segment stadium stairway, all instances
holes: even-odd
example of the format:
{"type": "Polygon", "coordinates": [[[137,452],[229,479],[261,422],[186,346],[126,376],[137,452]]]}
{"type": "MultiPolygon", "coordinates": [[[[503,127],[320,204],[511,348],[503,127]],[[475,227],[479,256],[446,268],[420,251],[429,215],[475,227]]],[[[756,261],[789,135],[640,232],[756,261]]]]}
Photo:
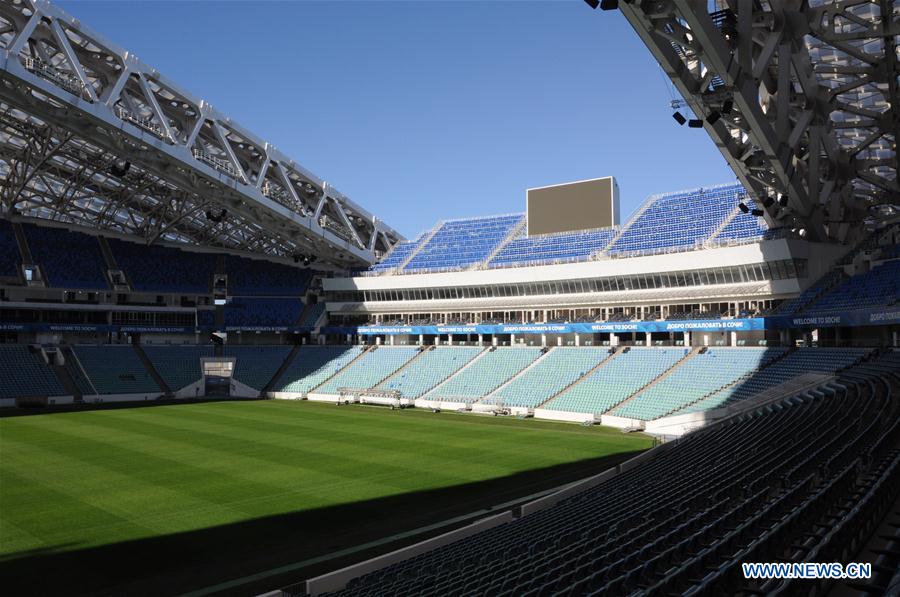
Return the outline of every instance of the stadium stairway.
{"type": "Polygon", "coordinates": [[[301,347],[301,344],[295,344],[292,348],[268,383],[261,389],[260,394],[261,397],[266,397],[273,387],[281,378],[292,363],[296,357],[301,347]]]}
{"type": "Polygon", "coordinates": [[[405,362],[402,366],[372,385],[372,388],[378,388],[400,375],[420,359],[428,352],[435,349],[435,346],[424,347],[412,358],[405,362]]]}
{"type": "Polygon", "coordinates": [[[535,409],[542,408],[553,400],[571,389],[590,377],[607,364],[620,353],[614,348],[612,348],[608,356],[602,360],[596,365],[582,376],[572,382],[565,387],[548,398],[536,406],[535,409]]]}
{"type": "Polygon", "coordinates": [[[24,264],[33,264],[34,262],[27,240],[27,238],[20,223],[14,222],[12,226],[22,260],[24,264]]]}
{"type": "Polygon", "coordinates": [[[428,399],[428,396],[438,391],[442,387],[451,381],[455,376],[460,374],[465,371],[486,356],[492,350],[489,346],[473,358],[462,367],[448,376],[432,388],[423,394],[420,398],[423,399],[428,399]]]}
{"type": "Polygon", "coordinates": [[[408,264],[415,258],[424,247],[426,247],[433,238],[440,230],[443,226],[445,222],[441,221],[436,224],[432,229],[407,256],[401,264],[397,266],[396,271],[399,272],[403,271],[408,264]]]}
{"type": "Polygon", "coordinates": [[[739,207],[735,207],[733,211],[723,220],[717,228],[712,231],[703,243],[704,247],[708,247],[713,245],[716,239],[723,230],[726,229],[731,222],[742,213],[739,207]]]}
{"type": "Polygon", "coordinates": [[[671,410],[663,416],[667,416],[673,414],[686,410],[710,396],[729,388],[735,387],[745,382],[765,369],[781,361],[797,350],[797,347],[792,346],[766,362],[760,367],[753,371],[736,379],[732,382],[696,398],[696,399],[671,410]]]}
{"type": "Polygon", "coordinates": [[[697,355],[701,349],[699,348],[693,348],[690,352],[668,369],[632,394],[608,410],[606,414],[617,417],[616,412],[621,408],[634,400],[644,392],[656,385],[668,377],[674,372],[683,364],[697,355]]]}
{"type": "MultiPolygon", "coordinates": [[[[369,346],[363,350],[343,367],[330,376],[319,384],[309,390],[307,394],[312,394],[316,392],[321,388],[327,385],[334,378],[340,375],[353,366],[362,358],[371,351],[375,347],[369,346]]],[[[277,375],[275,379],[278,379],[277,375]]]]}
{"type": "Polygon", "coordinates": [[[136,343],[132,345],[134,349],[145,368],[152,378],[162,390],[165,398],[173,398],[174,395],[171,389],[163,378],[156,369],[153,364],[140,345],[136,343]]]}
{"type": "Polygon", "coordinates": [[[472,267],[471,269],[487,269],[492,260],[512,241],[517,238],[519,234],[527,228],[527,218],[523,218],[521,222],[512,228],[509,233],[489,254],[482,262],[472,267]]]}
{"type": "Polygon", "coordinates": [[[476,402],[482,404],[489,404],[489,400],[508,386],[513,383],[519,378],[524,375],[533,368],[539,365],[554,348],[555,347],[549,347],[533,361],[514,375],[476,402]]]}
{"type": "MultiPolygon", "coordinates": [[[[71,394],[75,403],[83,403],[83,393],[76,382],[66,364],[53,364],[51,366],[68,394],[71,394]]],[[[68,363],[72,356],[71,348],[67,353],[64,348],[60,348],[59,351],[65,363],[68,363]]]]}

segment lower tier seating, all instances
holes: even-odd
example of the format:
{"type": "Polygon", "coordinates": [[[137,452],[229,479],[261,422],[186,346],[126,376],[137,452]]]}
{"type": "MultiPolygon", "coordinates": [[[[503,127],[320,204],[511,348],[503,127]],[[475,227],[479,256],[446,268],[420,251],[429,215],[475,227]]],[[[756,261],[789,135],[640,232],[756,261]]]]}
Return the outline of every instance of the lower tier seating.
{"type": "Polygon", "coordinates": [[[214,350],[212,346],[196,346],[192,345],[180,346],[157,346],[147,345],[142,348],[155,369],[169,387],[171,391],[175,392],[202,379],[201,358],[214,356],[214,350]]]}
{"type": "Polygon", "coordinates": [[[233,374],[234,379],[256,390],[262,390],[276,374],[291,350],[291,346],[227,346],[223,356],[236,358],[235,368],[233,374]]]}
{"type": "Polygon", "coordinates": [[[749,398],[798,376],[812,372],[832,374],[860,360],[871,351],[867,349],[819,348],[800,348],[748,378],[714,393],[680,410],[679,414],[706,410],[728,406],[742,400],[749,398]]]}
{"type": "Polygon", "coordinates": [[[71,348],[76,358],[68,361],[66,365],[76,384],[85,397],[97,394],[124,394],[161,393],[161,389],[149,374],[132,346],[128,345],[77,345],[71,348]]]}
{"type": "Polygon", "coordinates": [[[419,353],[419,349],[414,347],[377,347],[372,349],[349,367],[339,373],[316,390],[318,393],[329,394],[337,394],[341,388],[371,388],[396,371],[419,353]]]}
{"type": "Polygon", "coordinates": [[[11,398],[53,396],[61,396],[67,393],[51,367],[44,363],[41,357],[28,346],[22,345],[0,345],[0,398],[11,398]]]}
{"type": "MultiPolygon", "coordinates": [[[[793,593],[801,588],[788,581],[745,581],[740,562],[854,560],[847,545],[860,542],[889,507],[900,487],[900,401],[885,380],[861,372],[846,376],[820,392],[810,392],[763,407],[689,435],[676,444],[660,447],[654,457],[549,507],[362,576],[332,595],[351,596],[412,595],[488,595],[495,596],[673,594],[703,595],[793,593]]],[[[809,581],[804,581],[803,592],[811,592],[809,581]]]]}
{"type": "Polygon", "coordinates": [[[359,346],[303,346],[280,377],[273,385],[272,391],[281,392],[301,393],[308,392],[334,375],[359,355],[363,348],[359,346]]]}
{"type": "Polygon", "coordinates": [[[689,349],[679,348],[632,348],[627,351],[622,350],[591,375],[560,394],[543,407],[552,410],[600,414],[608,411],[638,391],[674,365],[689,353],[689,349]]]}
{"type": "Polygon", "coordinates": [[[438,401],[442,400],[458,402],[475,402],[490,393],[529,365],[541,355],[541,349],[531,347],[517,347],[508,349],[499,348],[491,350],[486,354],[428,394],[424,398],[438,401]]]}
{"type": "Polygon", "coordinates": [[[685,361],[672,371],[672,373],[609,414],[617,416],[649,420],[660,418],[750,374],[785,353],[785,349],[748,348],[709,349],[685,361]]]}
{"type": "Polygon", "coordinates": [[[379,385],[378,389],[399,391],[404,398],[417,398],[460,369],[480,353],[484,349],[475,347],[451,347],[437,347],[428,351],[400,372],[379,385]]]}
{"type": "Polygon", "coordinates": [[[487,404],[500,404],[507,406],[534,408],[550,398],[570,384],[584,375],[608,356],[608,349],[588,347],[558,347],[552,349],[529,369],[483,401],[487,404]]]}

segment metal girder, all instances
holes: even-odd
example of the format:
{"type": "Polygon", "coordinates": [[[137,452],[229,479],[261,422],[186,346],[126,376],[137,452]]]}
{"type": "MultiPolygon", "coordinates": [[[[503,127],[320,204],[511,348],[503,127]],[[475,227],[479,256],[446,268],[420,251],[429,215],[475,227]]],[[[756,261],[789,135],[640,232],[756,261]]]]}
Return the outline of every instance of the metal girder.
{"type": "Polygon", "coordinates": [[[900,3],[893,0],[721,0],[707,3],[694,0],[623,0],[618,6],[683,97],[745,187],[764,212],[769,225],[803,229],[811,240],[844,240],[887,206],[899,207],[897,143],[900,130],[898,51],[900,36],[900,3]]]}
{"type": "Polygon", "coordinates": [[[403,237],[331,186],[201,100],[184,91],[156,71],[45,0],[0,1],[0,168],[9,174],[0,185],[3,210],[88,224],[87,213],[96,219],[91,223],[131,234],[142,234],[149,243],[157,238],[240,249],[286,257],[300,253],[340,267],[365,266],[403,237]],[[29,134],[42,134],[66,147],[74,145],[82,149],[60,158],[58,147],[33,147],[29,134]],[[327,227],[319,220],[327,204],[333,206],[327,227]],[[206,221],[207,210],[226,215],[223,221],[206,221]],[[136,181],[154,181],[140,193],[136,181]],[[13,187],[18,171],[28,174],[13,187]],[[86,161],[103,159],[103,169],[86,161]],[[128,176],[114,176],[123,167],[128,176]]]}

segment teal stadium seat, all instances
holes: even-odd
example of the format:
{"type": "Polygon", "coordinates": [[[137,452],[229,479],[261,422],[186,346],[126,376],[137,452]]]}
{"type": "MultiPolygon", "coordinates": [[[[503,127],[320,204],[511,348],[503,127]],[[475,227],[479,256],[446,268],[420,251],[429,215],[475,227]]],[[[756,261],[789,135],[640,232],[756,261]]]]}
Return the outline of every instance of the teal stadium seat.
{"type": "Polygon", "coordinates": [[[417,398],[463,367],[484,349],[475,347],[447,347],[438,347],[425,353],[397,375],[379,385],[378,389],[399,391],[403,397],[412,398],[417,398]]]}
{"type": "Polygon", "coordinates": [[[329,394],[338,394],[341,388],[372,388],[389,375],[404,365],[420,351],[416,347],[380,347],[368,352],[352,365],[325,383],[322,387],[317,389],[316,393],[329,394]]]}
{"type": "Polygon", "coordinates": [[[515,347],[511,348],[500,348],[490,351],[431,392],[422,397],[434,401],[475,402],[491,392],[529,365],[541,355],[541,349],[532,347],[515,347]]]}

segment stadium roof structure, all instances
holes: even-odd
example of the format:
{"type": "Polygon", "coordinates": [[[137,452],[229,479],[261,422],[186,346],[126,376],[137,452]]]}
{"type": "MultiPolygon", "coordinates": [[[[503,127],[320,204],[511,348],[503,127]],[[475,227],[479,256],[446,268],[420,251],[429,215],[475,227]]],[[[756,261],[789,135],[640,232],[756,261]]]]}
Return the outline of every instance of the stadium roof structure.
{"type": "Polygon", "coordinates": [[[895,219],[900,213],[897,146],[900,128],[900,3],[892,0],[719,0],[710,3],[687,0],[624,0],[617,5],[695,113],[694,127],[702,124],[772,226],[786,225],[805,230],[811,240],[845,240],[868,219],[895,219]]]}
{"type": "Polygon", "coordinates": [[[160,239],[196,245],[227,248],[280,257],[311,256],[340,267],[366,266],[403,236],[272,146],[153,69],[45,0],[3,0],[0,4],[0,177],[0,212],[80,224],[138,236],[150,243],[160,239]]]}

